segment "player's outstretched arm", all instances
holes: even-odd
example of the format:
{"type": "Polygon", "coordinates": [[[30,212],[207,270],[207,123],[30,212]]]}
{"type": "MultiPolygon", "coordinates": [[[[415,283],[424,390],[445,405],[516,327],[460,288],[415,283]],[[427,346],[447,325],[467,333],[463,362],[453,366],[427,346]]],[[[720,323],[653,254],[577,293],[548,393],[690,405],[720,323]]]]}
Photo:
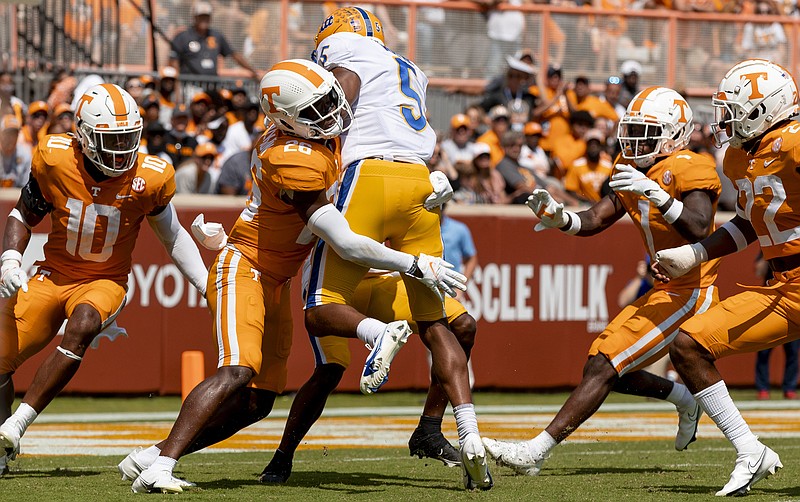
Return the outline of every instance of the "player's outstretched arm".
{"type": "Polygon", "coordinates": [[[526,204],[540,220],[534,228],[535,232],[553,228],[557,228],[570,235],[590,236],[600,232],[622,217],[624,209],[616,196],[610,195],[605,197],[588,209],[577,213],[565,209],[563,204],[556,201],[546,189],[535,189],[528,198],[526,204]]]}
{"type": "Polygon", "coordinates": [[[187,231],[180,224],[174,205],[170,203],[163,207],[159,208],[147,217],[149,224],[166,249],[173,261],[188,281],[205,296],[208,271],[203,261],[198,248],[187,231]]]}
{"type": "Polygon", "coordinates": [[[667,282],[672,278],[680,277],[700,264],[711,259],[719,258],[740,251],[744,249],[758,237],[749,221],[737,215],[731,220],[724,224],[704,240],[674,248],[657,251],[655,267],[656,273],[655,278],[667,282]]]}
{"type": "Polygon", "coordinates": [[[0,298],[10,298],[20,289],[27,293],[28,275],[22,267],[22,256],[30,240],[32,228],[37,225],[52,208],[50,204],[46,202],[35,179],[32,176],[22,190],[20,198],[8,216],[3,238],[3,251],[0,257],[0,298]]]}
{"type": "Polygon", "coordinates": [[[289,199],[311,231],[331,246],[338,255],[347,260],[368,267],[403,272],[416,278],[443,297],[443,293],[455,297],[457,289],[466,290],[466,278],[461,274],[452,270],[452,265],[439,258],[422,254],[415,256],[389,248],[368,237],[353,232],[344,216],[326,199],[324,192],[294,192],[289,199]]]}

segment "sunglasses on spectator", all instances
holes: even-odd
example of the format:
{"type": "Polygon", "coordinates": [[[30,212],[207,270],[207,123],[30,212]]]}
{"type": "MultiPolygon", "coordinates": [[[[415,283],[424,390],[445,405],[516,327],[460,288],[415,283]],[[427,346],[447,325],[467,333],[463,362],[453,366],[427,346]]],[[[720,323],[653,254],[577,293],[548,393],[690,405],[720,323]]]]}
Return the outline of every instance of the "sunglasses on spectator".
{"type": "Polygon", "coordinates": [[[616,76],[612,76],[607,79],[607,83],[610,84],[619,84],[621,83],[621,79],[620,78],[616,76]]]}

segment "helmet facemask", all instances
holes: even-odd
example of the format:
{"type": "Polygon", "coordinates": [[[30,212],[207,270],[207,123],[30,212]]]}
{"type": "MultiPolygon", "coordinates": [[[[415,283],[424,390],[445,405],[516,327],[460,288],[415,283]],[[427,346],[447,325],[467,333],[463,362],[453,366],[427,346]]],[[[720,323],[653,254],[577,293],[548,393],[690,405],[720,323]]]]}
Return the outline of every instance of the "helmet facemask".
{"type": "Polygon", "coordinates": [[[298,111],[294,127],[295,133],[310,139],[327,139],[335,137],[349,129],[352,121],[352,112],[349,105],[344,97],[344,92],[337,81],[328,93],[310,103],[298,111]]]}
{"type": "Polygon", "coordinates": [[[142,126],[106,131],[99,128],[93,129],[83,122],[78,125],[83,140],[83,150],[87,157],[107,176],[116,177],[131,169],[135,163],[142,133],[142,126]]]}

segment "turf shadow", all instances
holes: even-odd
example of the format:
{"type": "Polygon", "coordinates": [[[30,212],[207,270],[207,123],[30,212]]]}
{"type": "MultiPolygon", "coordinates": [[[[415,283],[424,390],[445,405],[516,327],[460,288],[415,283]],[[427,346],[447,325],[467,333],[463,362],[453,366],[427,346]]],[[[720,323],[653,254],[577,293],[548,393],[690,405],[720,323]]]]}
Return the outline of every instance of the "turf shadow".
{"type": "Polygon", "coordinates": [[[587,475],[627,474],[648,474],[671,473],[676,473],[685,472],[685,469],[675,468],[666,468],[657,466],[643,467],[610,467],[604,466],[602,467],[588,467],[566,468],[559,468],[544,470],[538,476],[564,476],[587,475]]]}
{"type": "Polygon", "coordinates": [[[461,485],[460,479],[443,480],[439,478],[431,478],[409,477],[363,472],[301,471],[294,471],[286,483],[280,484],[259,483],[256,479],[222,479],[197,483],[199,488],[211,490],[230,489],[246,486],[262,486],[266,491],[272,487],[301,488],[313,487],[347,494],[384,493],[386,489],[393,486],[414,487],[426,490],[443,490],[448,492],[457,491],[464,491],[461,485]]]}
{"type": "Polygon", "coordinates": [[[102,475],[106,473],[106,471],[100,470],[89,470],[85,469],[73,470],[62,468],[56,468],[54,469],[38,469],[34,470],[14,469],[6,476],[10,478],[71,478],[102,475]]]}

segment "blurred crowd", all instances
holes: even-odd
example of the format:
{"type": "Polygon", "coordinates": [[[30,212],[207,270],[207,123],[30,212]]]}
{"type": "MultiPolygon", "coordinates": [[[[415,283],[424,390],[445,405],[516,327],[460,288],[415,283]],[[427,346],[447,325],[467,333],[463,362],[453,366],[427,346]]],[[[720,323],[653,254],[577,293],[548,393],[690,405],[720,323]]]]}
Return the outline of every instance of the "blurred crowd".
{"type": "MultiPolygon", "coordinates": [[[[622,63],[619,75],[610,76],[599,86],[600,92],[591,93],[592,84],[586,76],[578,76],[572,81],[565,81],[560,68],[551,65],[538,79],[533,53],[522,51],[506,58],[507,70],[488,84],[481,100],[451,118],[449,131],[441,135],[428,168],[446,173],[455,191],[454,202],[466,204],[523,203],[534,188],[546,188],[558,201],[570,205],[592,204],[611,191],[607,184],[619,146],[616,140],[617,124],[632,97],[641,90],[639,80],[642,69],[638,62],[629,60],[622,63]]],[[[713,137],[708,125],[696,124],[688,149],[709,156],[720,166],[723,152],[713,147],[713,137]]],[[[728,192],[720,203],[724,210],[732,210],[734,192],[728,192]]]]}
{"type": "MultiPolygon", "coordinates": [[[[428,168],[446,173],[455,191],[455,204],[522,204],[535,187],[546,187],[558,200],[569,205],[591,204],[608,192],[607,181],[619,147],[616,138],[617,124],[631,98],[640,90],[641,65],[633,59],[622,63],[619,74],[595,84],[583,75],[567,82],[560,68],[551,65],[540,76],[533,52],[524,50],[505,58],[507,65],[504,73],[489,81],[483,94],[470,107],[451,117],[448,130],[442,131],[428,168]]],[[[208,91],[192,90],[191,96],[182,96],[178,69],[166,65],[156,77],[145,75],[128,79],[123,87],[138,101],[144,122],[141,152],[160,156],[175,165],[178,193],[246,195],[250,188],[250,148],[265,126],[258,98],[248,94],[240,81],[231,87],[208,91]]],[[[95,74],[78,81],[66,73],[56,78],[46,99],[25,103],[14,96],[11,75],[0,72],[0,186],[20,187],[27,181],[32,150],[45,134],[75,132],[74,112],[84,89],[103,80],[95,74]]],[[[714,149],[709,127],[697,124],[689,149],[721,160],[721,151],[714,149]]],[[[723,198],[722,209],[730,209],[730,198],[723,198]]]]}

